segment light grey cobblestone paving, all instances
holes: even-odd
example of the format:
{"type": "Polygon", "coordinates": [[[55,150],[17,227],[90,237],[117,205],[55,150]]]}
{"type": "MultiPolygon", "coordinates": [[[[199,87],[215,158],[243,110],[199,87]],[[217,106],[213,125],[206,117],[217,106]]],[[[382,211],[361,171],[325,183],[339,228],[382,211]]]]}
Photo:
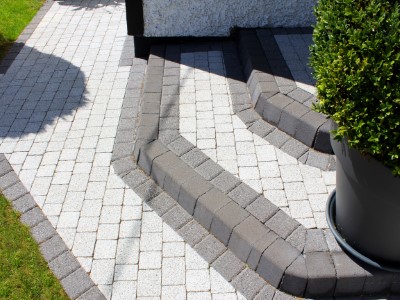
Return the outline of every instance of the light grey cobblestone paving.
{"type": "Polygon", "coordinates": [[[312,76],[312,71],[309,65],[309,48],[312,43],[312,34],[288,34],[284,35],[273,35],[289,68],[291,72],[297,86],[298,87],[311,93],[316,95],[315,83],[316,83],[315,79],[312,76]]]}
{"type": "MultiPolygon", "coordinates": [[[[38,26],[6,73],[0,77],[0,100],[2,108],[0,115],[0,153],[4,153],[20,179],[78,261],[107,299],[208,299],[245,299],[242,295],[228,282],[168,225],[115,173],[111,160],[119,122],[123,126],[123,115],[129,107],[122,109],[124,97],[136,88],[136,92],[140,89],[143,76],[143,63],[138,62],[138,71],[135,75],[135,60],[132,67],[127,61],[119,63],[126,37],[125,7],[123,1],[95,1],[71,1],[55,2],[38,26]]],[[[133,106],[138,106],[139,93],[131,96],[133,106]]],[[[64,282],[71,285],[76,284],[67,277],[64,282]]]]}
{"type": "Polygon", "coordinates": [[[222,51],[209,51],[207,52],[187,52],[181,54],[180,93],[179,103],[180,107],[180,134],[223,168],[260,193],[292,217],[308,228],[327,228],[324,205],[329,193],[335,188],[335,171],[322,171],[317,168],[305,165],[247,129],[242,120],[233,113],[231,94],[225,73],[222,51]]]}

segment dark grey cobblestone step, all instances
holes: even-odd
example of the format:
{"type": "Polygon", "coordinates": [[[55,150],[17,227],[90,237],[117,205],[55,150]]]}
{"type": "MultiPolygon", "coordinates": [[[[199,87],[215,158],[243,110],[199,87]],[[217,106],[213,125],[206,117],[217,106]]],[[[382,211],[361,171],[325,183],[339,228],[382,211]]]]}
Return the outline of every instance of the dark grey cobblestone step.
{"type": "MultiPolygon", "coordinates": [[[[285,214],[262,196],[257,194],[242,195],[249,187],[208,159],[186,140],[179,135],[179,122],[172,122],[168,129],[155,129],[151,132],[138,131],[133,157],[141,169],[155,181],[168,195],[163,192],[148,201],[153,203],[157,212],[193,244],[195,248],[210,263],[226,261],[225,266],[230,260],[221,257],[235,257],[240,261],[231,266],[238,269],[224,275],[234,282],[240,277],[243,283],[246,278],[238,266],[245,264],[264,279],[264,284],[257,293],[248,291],[254,298],[269,299],[286,299],[287,295],[271,290],[270,284],[276,288],[297,296],[318,297],[333,297],[339,295],[384,294],[397,293],[398,280],[392,280],[394,274],[377,272],[365,269],[351,260],[345,266],[340,263],[340,258],[347,257],[340,249],[328,231],[308,230],[285,214]],[[355,289],[350,288],[342,282],[346,279],[360,283],[355,289]],[[222,254],[226,251],[233,254],[222,254]],[[197,189],[189,189],[197,185],[197,189]]],[[[179,74],[178,64],[166,64],[170,56],[175,63],[179,52],[186,48],[157,46],[153,50],[149,60],[158,59],[156,64],[149,64],[150,71],[146,73],[146,80],[160,74],[179,74]],[[162,60],[165,67],[160,67],[162,60]]],[[[143,94],[141,107],[150,107],[149,103],[156,103],[162,106],[177,106],[178,97],[169,95],[173,89],[165,88],[177,78],[163,81],[166,85],[158,85],[158,89],[147,94],[157,94],[156,98],[143,94]]],[[[208,46],[223,50],[227,57],[234,58],[236,50],[234,44],[229,42],[208,46]]],[[[156,127],[154,118],[142,117],[144,113],[138,112],[139,127],[156,127]]],[[[243,116],[250,128],[257,121],[245,107],[243,116]]],[[[241,71],[235,67],[228,72],[237,79],[233,84],[239,84],[241,71]]],[[[306,160],[316,155],[311,150],[301,155],[307,154],[306,160]]],[[[175,111],[170,118],[178,119],[175,111]]],[[[244,89],[238,88],[237,92],[242,93],[244,89]]],[[[233,65],[232,61],[228,61],[228,65],[233,65]]],[[[154,114],[161,113],[157,109],[154,114]]],[[[160,119],[169,116],[165,114],[160,119]]]]}
{"type": "MultiPolygon", "coordinates": [[[[316,101],[315,96],[297,87],[293,79],[290,71],[282,55],[274,37],[274,31],[267,29],[259,30],[260,34],[255,30],[241,30],[239,33],[238,43],[249,93],[256,112],[267,122],[277,127],[307,146],[324,153],[331,154],[332,150],[329,139],[329,134],[331,121],[321,114],[311,110],[309,106],[303,103],[316,101]]],[[[298,29],[295,33],[302,33],[302,29],[298,29]]],[[[287,34],[286,29],[283,33],[287,34]]]]}

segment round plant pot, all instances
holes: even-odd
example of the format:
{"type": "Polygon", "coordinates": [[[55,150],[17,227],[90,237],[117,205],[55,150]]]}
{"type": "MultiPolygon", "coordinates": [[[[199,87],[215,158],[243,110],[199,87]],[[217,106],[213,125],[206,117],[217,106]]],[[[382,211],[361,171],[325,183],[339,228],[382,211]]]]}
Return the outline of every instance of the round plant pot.
{"type": "Polygon", "coordinates": [[[372,158],[363,156],[357,151],[348,147],[345,141],[338,142],[331,138],[332,148],[337,158],[336,214],[335,222],[336,228],[344,240],[357,251],[372,260],[390,266],[400,267],[400,178],[394,177],[389,169],[372,158]]]}

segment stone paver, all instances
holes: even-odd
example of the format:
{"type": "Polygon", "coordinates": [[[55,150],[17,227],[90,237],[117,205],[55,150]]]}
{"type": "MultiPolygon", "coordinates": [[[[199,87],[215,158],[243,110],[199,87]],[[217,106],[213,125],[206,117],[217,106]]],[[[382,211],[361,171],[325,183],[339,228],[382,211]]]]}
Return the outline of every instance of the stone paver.
{"type": "MultiPolygon", "coordinates": [[[[124,97],[130,98],[129,111],[133,116],[139,104],[139,90],[143,77],[145,61],[137,59],[120,61],[126,38],[125,4],[120,1],[99,0],[95,1],[72,1],[54,2],[5,74],[0,74],[0,153],[4,153],[22,182],[80,264],[107,299],[132,299],[143,297],[161,297],[165,299],[179,299],[205,297],[243,299],[242,295],[233,288],[226,280],[215,275],[216,271],[142,200],[117,174],[111,164],[111,160],[118,124],[124,127],[124,113],[129,112],[128,108],[122,109],[124,97]]],[[[74,277],[70,274],[63,280],[68,288],[68,293],[74,297],[80,294],[79,274],[74,277]]],[[[97,296],[95,290],[90,290],[80,298],[89,299],[97,296]]],[[[52,256],[66,250],[60,246],[45,254],[52,256]]],[[[140,181],[142,177],[130,177],[140,181]]]]}
{"type": "MultiPolygon", "coordinates": [[[[224,169],[238,178],[259,193],[263,193],[265,197],[307,228],[327,228],[327,224],[321,215],[325,211],[321,202],[327,199],[329,193],[335,186],[335,171],[322,171],[318,168],[305,165],[247,129],[245,123],[233,112],[232,101],[232,92],[225,74],[224,60],[222,51],[202,51],[198,52],[186,52],[181,54],[180,85],[180,96],[179,100],[180,110],[179,130],[181,135],[224,169]]],[[[305,41],[309,40],[309,36],[292,36],[289,41],[281,36],[276,37],[286,52],[295,51],[302,53],[307,49],[308,45],[305,41]]],[[[222,187],[217,187],[224,189],[228,182],[224,178],[222,187]]],[[[252,202],[257,197],[246,201],[246,205],[252,202]]],[[[213,182],[218,185],[218,176],[213,182]]],[[[297,59],[305,61],[303,56],[297,59]]]]}

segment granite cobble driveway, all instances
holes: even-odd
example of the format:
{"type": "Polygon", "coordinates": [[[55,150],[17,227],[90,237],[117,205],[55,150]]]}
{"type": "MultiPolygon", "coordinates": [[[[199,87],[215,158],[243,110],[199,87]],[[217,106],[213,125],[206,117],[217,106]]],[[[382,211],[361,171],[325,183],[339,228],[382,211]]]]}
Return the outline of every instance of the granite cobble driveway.
{"type": "Polygon", "coordinates": [[[134,60],[131,65],[119,64],[126,38],[125,6],[123,1],[95,1],[55,1],[26,42],[5,74],[0,74],[0,153],[4,154],[18,176],[72,253],[100,290],[109,299],[148,299],[152,298],[177,299],[244,299],[233,287],[169,226],[132,190],[115,174],[111,163],[111,159],[124,98],[128,92],[138,103],[140,89],[146,61],[134,60]],[[138,88],[129,90],[130,85],[138,88]]]}

